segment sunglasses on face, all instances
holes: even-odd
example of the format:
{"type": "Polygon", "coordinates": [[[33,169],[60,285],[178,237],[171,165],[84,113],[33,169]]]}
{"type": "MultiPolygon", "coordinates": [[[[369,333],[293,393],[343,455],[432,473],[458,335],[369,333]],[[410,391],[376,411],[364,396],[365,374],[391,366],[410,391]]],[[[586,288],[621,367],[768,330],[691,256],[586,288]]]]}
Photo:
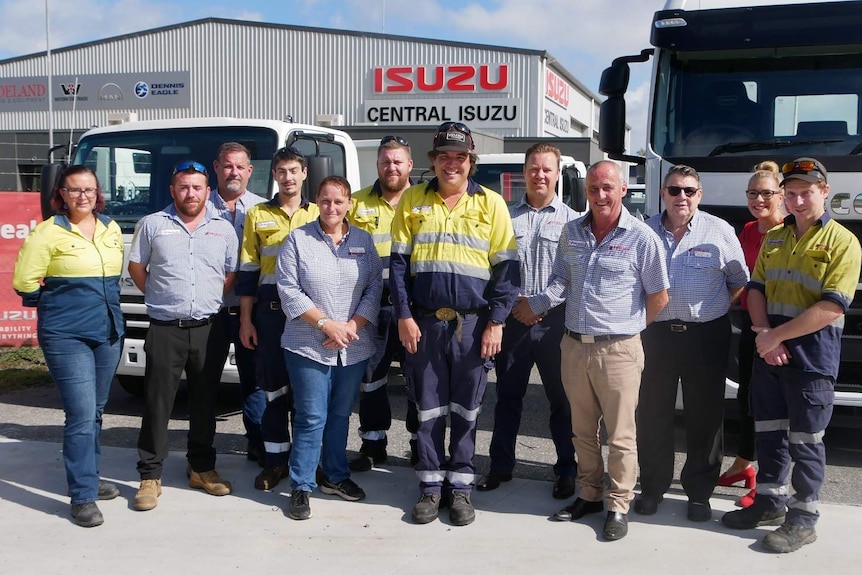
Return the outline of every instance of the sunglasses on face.
{"type": "Polygon", "coordinates": [[[765,200],[769,200],[776,194],[780,192],[766,189],[762,190],[750,189],[745,192],[747,198],[752,200],[757,199],[758,196],[762,197],[765,200]]]}
{"type": "Polygon", "coordinates": [[[665,188],[669,194],[674,197],[679,196],[683,191],[687,197],[692,197],[698,192],[699,188],[693,187],[667,186],[665,188]]]}
{"type": "Polygon", "coordinates": [[[174,176],[178,173],[187,171],[191,170],[202,174],[206,176],[208,175],[207,171],[204,165],[195,161],[185,161],[177,164],[173,171],[174,176]]]}
{"type": "Polygon", "coordinates": [[[304,157],[304,153],[294,146],[286,146],[278,149],[275,153],[278,154],[289,153],[300,157],[304,157]]]}
{"type": "Polygon", "coordinates": [[[400,145],[405,147],[409,147],[409,144],[407,140],[399,136],[391,135],[387,135],[380,140],[379,146],[383,146],[393,141],[400,145]]]}

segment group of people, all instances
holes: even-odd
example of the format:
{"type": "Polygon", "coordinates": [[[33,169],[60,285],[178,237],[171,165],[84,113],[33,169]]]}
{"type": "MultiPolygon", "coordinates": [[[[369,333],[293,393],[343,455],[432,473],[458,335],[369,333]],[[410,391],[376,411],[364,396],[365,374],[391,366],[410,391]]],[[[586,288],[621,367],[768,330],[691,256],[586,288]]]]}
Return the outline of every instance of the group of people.
{"type": "MultiPolygon", "coordinates": [[[[477,161],[471,130],[459,122],[440,124],[429,157],[435,178],[414,186],[409,177],[413,164],[409,143],[399,136],[385,136],[378,147],[378,181],[353,195],[348,181],[334,175],[321,181],[312,203],[300,193],[307,173],[304,155],[290,147],[277,150],[270,167],[280,192],[268,202],[245,189],[253,170],[250,152],[238,143],[223,144],[214,163],[219,188],[209,191],[207,167],[191,160],[176,165],[170,187],[173,204],[139,221],[129,256],[129,275],[144,295],[151,324],[146,340],[146,402],[138,445],[141,483],[133,507],[144,512],[157,506],[167,445],[167,426],[182,371],[189,386],[188,484],[214,495],[229,495],[233,487],[215,471],[215,396],[229,344],[235,345],[250,459],[262,465],[254,487],[268,491],[290,478],[289,518],[308,519],[313,489],[354,502],[366,496],[350,476],[386,462],[391,413],[385,387],[392,360],[399,360],[407,384],[409,445],[421,492],[411,514],[414,523],[430,523],[446,506],[453,526],[473,523],[472,487],[489,492],[512,478],[522,405],[533,366],[538,368],[550,407],[549,427],[556,451],[552,497],[575,500],[553,515],[563,522],[606,510],[603,537],[611,542],[627,535],[629,505],[638,514],[655,514],[673,480],[675,399],[681,384],[685,412],[686,462],[680,477],[691,521],[709,521],[714,487],[743,482],[749,490],[721,522],[734,529],[781,525],[763,539],[768,551],[790,552],[816,539],[817,500],[825,469],[824,430],[830,418],[844,314],[855,293],[862,253],[857,238],[825,213],[828,172],[815,158],[757,165],[745,193],[754,219],[737,238],[730,224],[697,209],[704,193],[697,170],[680,164],[669,169],[660,188],[664,210],[644,223],[625,210],[626,181],[617,163],[600,160],[586,176],[587,214],[576,213],[556,195],[561,152],[549,144],[536,144],[525,153],[526,195],[512,205],[471,179],[477,161]],[[750,318],[740,338],[740,408],[743,427],[738,458],[720,475],[725,366],[731,341],[730,308],[739,297],[750,318]],[[477,420],[491,368],[498,376],[489,472],[477,480],[474,459],[477,420]],[[348,462],[346,449],[350,411],[360,390],[360,453],[348,462]],[[600,438],[602,423],[608,435],[607,487],[600,438]],[[789,498],[787,484],[792,460],[794,496],[789,498]]],[[[51,202],[58,215],[39,225],[25,242],[16,265],[15,288],[29,305],[39,306],[39,340],[67,411],[63,447],[74,520],[86,527],[103,523],[96,501],[118,496],[117,487],[98,479],[100,421],[124,336],[118,287],[124,249],[118,227],[101,213],[105,201],[93,171],[73,165],[61,176],[51,202]],[[86,325],[68,321],[83,300],[95,315],[86,325]]]]}

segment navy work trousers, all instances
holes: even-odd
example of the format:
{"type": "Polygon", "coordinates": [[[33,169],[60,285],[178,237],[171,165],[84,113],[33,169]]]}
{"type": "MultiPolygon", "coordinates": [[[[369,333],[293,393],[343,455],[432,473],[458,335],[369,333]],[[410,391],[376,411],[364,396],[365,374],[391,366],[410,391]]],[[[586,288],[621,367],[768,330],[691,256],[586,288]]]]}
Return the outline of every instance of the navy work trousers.
{"type": "Polygon", "coordinates": [[[540,322],[532,326],[527,326],[511,317],[507,321],[503,334],[502,350],[496,357],[497,391],[493,433],[490,447],[491,471],[509,475],[514,469],[516,441],[521,421],[523,400],[527,390],[533,365],[537,366],[550,409],[550,430],[557,456],[553,472],[560,477],[576,477],[577,471],[572,435],[570,407],[562,384],[560,342],[564,333],[564,306],[557,307],[540,322]]]}
{"type": "Polygon", "coordinates": [[[460,341],[456,335],[458,320],[444,321],[420,311],[414,315],[422,334],[416,354],[406,354],[407,381],[409,394],[416,404],[419,412],[419,428],[417,432],[418,463],[415,468],[420,481],[420,491],[424,494],[440,494],[445,482],[447,490],[471,492],[475,473],[474,458],[477,419],[487,383],[487,373],[493,362],[481,358],[481,338],[488,321],[487,314],[468,314],[463,317],[460,341]],[[451,413],[449,459],[445,458],[444,444],[447,418],[451,413]]]}
{"type": "Polygon", "coordinates": [[[261,420],[261,432],[266,454],[266,467],[287,467],[289,462],[290,448],[289,416],[293,408],[292,401],[292,392],[280,342],[286,319],[278,300],[273,301],[259,301],[255,307],[254,322],[258,340],[255,357],[255,368],[258,382],[266,396],[266,403],[261,420]]]}

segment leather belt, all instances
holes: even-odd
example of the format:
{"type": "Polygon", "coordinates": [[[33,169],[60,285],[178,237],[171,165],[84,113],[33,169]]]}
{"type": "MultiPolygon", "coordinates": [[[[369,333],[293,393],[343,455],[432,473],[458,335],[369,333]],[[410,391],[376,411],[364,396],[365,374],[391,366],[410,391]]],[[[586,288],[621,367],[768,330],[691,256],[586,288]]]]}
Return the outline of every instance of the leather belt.
{"type": "Polygon", "coordinates": [[[480,313],[483,309],[456,310],[452,308],[444,307],[435,310],[431,310],[423,308],[417,308],[420,312],[427,316],[433,316],[442,321],[451,321],[455,319],[459,316],[474,315],[480,313]]]}
{"type": "Polygon", "coordinates": [[[282,311],[280,300],[273,300],[266,302],[262,302],[266,309],[273,311],[282,311]]]}
{"type": "Polygon", "coordinates": [[[565,332],[568,336],[583,343],[592,343],[610,341],[616,339],[628,337],[627,335],[592,335],[576,333],[566,329],[565,332]]]}
{"type": "Polygon", "coordinates": [[[226,312],[227,314],[232,316],[236,316],[240,315],[240,306],[230,306],[223,308],[226,312]]]}
{"type": "Polygon", "coordinates": [[[164,326],[177,327],[185,329],[200,327],[211,324],[213,320],[213,316],[201,319],[194,319],[190,318],[186,319],[162,320],[150,319],[150,323],[159,326],[164,326]]]}

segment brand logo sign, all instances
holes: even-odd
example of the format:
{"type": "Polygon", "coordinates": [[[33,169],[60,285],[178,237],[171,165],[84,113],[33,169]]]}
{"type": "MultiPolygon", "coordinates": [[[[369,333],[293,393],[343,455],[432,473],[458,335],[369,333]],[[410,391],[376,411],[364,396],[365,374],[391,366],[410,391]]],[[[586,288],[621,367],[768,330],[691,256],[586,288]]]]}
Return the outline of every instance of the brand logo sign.
{"type": "Polygon", "coordinates": [[[546,77],[546,97],[549,98],[560,105],[564,108],[568,108],[570,95],[570,87],[568,83],[552,71],[548,70],[546,77]]]}
{"type": "Polygon", "coordinates": [[[401,93],[429,93],[500,92],[508,89],[510,82],[510,70],[508,64],[483,64],[481,65],[447,65],[376,67],[373,71],[373,92],[378,94],[401,93]]]}
{"type": "Polygon", "coordinates": [[[524,114],[521,100],[510,98],[488,98],[475,97],[467,99],[412,99],[366,100],[365,105],[365,121],[381,125],[390,124],[437,125],[446,121],[466,122],[471,128],[521,128],[524,114]]]}
{"type": "Polygon", "coordinates": [[[68,96],[72,96],[76,95],[79,91],[81,87],[80,83],[76,84],[72,83],[71,84],[61,83],[60,88],[64,95],[68,96]]]}

